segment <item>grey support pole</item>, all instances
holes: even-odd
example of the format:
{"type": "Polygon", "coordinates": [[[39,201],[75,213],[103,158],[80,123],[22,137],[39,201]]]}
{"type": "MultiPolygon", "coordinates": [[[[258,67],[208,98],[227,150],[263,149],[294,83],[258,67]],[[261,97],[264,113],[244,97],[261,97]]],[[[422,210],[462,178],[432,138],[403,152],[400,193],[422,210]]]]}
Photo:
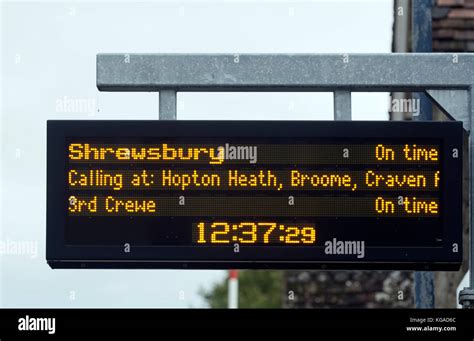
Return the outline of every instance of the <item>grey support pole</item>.
{"type": "Polygon", "coordinates": [[[471,304],[471,308],[474,308],[474,210],[473,199],[472,195],[474,194],[474,183],[473,178],[474,172],[473,161],[474,141],[472,137],[472,121],[474,118],[474,84],[470,89],[469,94],[470,104],[470,108],[471,126],[469,138],[469,150],[470,172],[470,231],[469,229],[470,237],[470,283],[471,295],[470,300],[471,304]]]}
{"type": "Polygon", "coordinates": [[[159,90],[159,120],[177,120],[177,92],[174,90],[159,90]]]}
{"type": "MultiPolygon", "coordinates": [[[[424,52],[432,52],[432,15],[431,13],[433,5],[433,0],[414,0],[411,5],[412,9],[412,51],[417,53],[424,52]]],[[[432,104],[431,102],[424,93],[415,93],[412,98],[419,100],[420,106],[418,120],[432,120],[432,104]]]]}
{"type": "Polygon", "coordinates": [[[459,303],[464,307],[462,308],[474,309],[474,207],[473,203],[474,185],[473,177],[474,175],[474,168],[473,164],[474,160],[473,154],[474,140],[472,137],[472,121],[474,118],[474,86],[471,86],[469,93],[469,104],[470,118],[469,151],[469,169],[470,181],[469,194],[470,216],[469,223],[470,221],[469,232],[470,244],[469,251],[469,263],[470,279],[469,287],[464,288],[459,295],[459,303]]]}
{"type": "Polygon", "coordinates": [[[334,91],[334,120],[351,120],[351,91],[334,91]]]}
{"type": "MultiPolygon", "coordinates": [[[[432,17],[431,13],[432,5],[432,0],[414,0],[411,5],[412,9],[412,52],[432,52],[432,17]]],[[[414,279],[415,294],[414,299],[416,308],[435,308],[435,296],[434,273],[431,271],[427,272],[414,272],[414,279]]],[[[419,101],[420,105],[419,112],[419,116],[413,118],[419,120],[432,120],[432,104],[428,97],[423,93],[414,93],[413,98],[419,101]]]]}

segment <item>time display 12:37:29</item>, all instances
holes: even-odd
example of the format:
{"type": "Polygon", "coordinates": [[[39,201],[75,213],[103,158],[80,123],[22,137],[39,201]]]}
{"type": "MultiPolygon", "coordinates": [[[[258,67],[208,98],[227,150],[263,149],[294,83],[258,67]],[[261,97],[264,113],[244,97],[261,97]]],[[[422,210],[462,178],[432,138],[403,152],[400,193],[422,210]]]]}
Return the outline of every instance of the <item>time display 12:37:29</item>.
{"type": "Polygon", "coordinates": [[[193,242],[200,244],[227,244],[231,243],[250,244],[272,244],[295,245],[314,244],[316,241],[316,230],[314,225],[309,224],[266,222],[257,222],[253,221],[237,222],[215,221],[213,222],[201,222],[193,224],[193,242]]]}

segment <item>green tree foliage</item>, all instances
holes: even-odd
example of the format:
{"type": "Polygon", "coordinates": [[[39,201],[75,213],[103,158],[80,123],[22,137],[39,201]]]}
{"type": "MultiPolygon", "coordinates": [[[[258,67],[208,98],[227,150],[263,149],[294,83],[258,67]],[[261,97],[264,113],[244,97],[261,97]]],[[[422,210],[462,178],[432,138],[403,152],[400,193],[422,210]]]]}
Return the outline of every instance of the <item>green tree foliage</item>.
{"type": "MultiPolygon", "coordinates": [[[[239,308],[282,308],[283,283],[283,271],[257,270],[241,270],[239,273],[239,308]]],[[[223,281],[216,284],[208,291],[202,290],[200,294],[207,302],[211,308],[227,308],[228,283],[226,277],[223,281]]]]}

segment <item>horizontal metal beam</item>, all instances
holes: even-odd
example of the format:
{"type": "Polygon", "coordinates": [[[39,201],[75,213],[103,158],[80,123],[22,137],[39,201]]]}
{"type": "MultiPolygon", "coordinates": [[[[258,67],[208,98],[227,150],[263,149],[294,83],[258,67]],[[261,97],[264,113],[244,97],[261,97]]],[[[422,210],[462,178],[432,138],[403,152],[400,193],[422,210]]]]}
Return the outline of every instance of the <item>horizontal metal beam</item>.
{"type": "Polygon", "coordinates": [[[157,91],[164,90],[187,91],[336,91],[420,91],[426,89],[467,89],[474,81],[474,55],[461,53],[457,54],[445,53],[392,53],[388,54],[206,54],[97,54],[97,88],[102,91],[157,91]]]}

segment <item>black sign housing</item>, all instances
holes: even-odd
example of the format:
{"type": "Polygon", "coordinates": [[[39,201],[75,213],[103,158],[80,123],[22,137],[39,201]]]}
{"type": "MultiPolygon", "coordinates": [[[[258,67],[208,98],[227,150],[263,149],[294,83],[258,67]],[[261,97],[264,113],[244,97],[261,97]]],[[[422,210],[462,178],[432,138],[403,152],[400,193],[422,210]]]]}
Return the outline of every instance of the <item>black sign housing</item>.
{"type": "Polygon", "coordinates": [[[282,269],[380,269],[457,270],[462,262],[462,165],[463,125],[457,122],[208,121],[47,121],[47,262],[53,268],[170,268],[233,269],[237,268],[282,269]]]}

